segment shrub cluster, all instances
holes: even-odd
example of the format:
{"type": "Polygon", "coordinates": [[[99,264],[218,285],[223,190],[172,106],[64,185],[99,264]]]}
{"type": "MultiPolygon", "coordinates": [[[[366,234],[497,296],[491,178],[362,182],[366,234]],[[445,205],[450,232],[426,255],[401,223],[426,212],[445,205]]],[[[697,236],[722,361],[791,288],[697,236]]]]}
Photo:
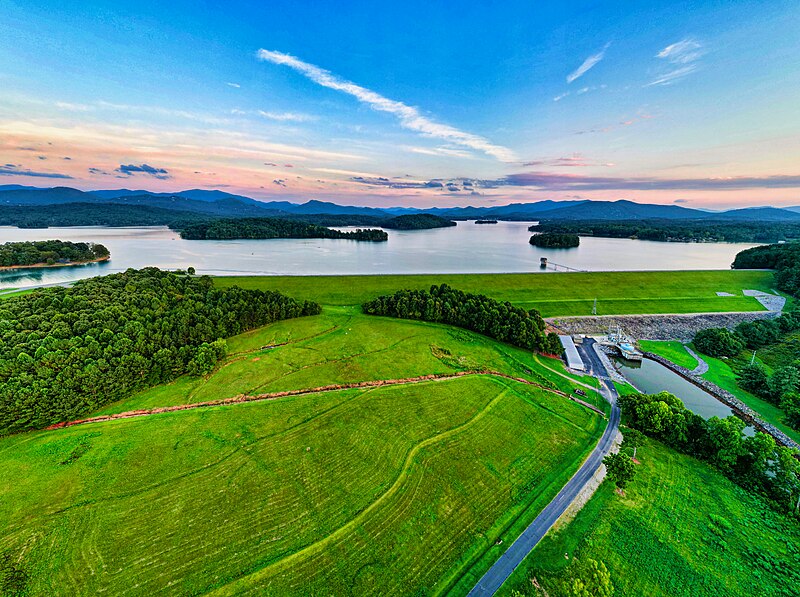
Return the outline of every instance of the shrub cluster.
{"type": "Polygon", "coordinates": [[[23,266],[39,264],[47,264],[52,265],[59,262],[78,263],[88,262],[109,257],[109,250],[101,244],[88,243],[82,242],[77,243],[58,240],[41,241],[9,242],[0,245],[0,266],[6,267],[11,266],[23,266]]]}
{"type": "Polygon", "coordinates": [[[795,503],[800,495],[800,462],[795,457],[796,451],[776,444],[770,435],[760,432],[751,437],[744,436],[745,423],[734,415],[721,420],[716,417],[706,420],[687,409],[679,399],[666,392],[652,395],[635,394],[619,397],[619,402],[626,424],[680,451],[710,463],[737,484],[750,491],[763,495],[784,510],[790,512],[794,510],[795,503]]]}
{"type": "Polygon", "coordinates": [[[36,428],[82,416],[106,404],[128,396],[135,391],[168,381],[186,372],[202,374],[211,370],[225,351],[222,339],[278,320],[319,313],[321,309],[317,303],[301,303],[277,293],[233,288],[222,290],[215,288],[208,277],[194,278],[148,268],[80,281],[74,287],[45,289],[0,301],[0,434],[36,428]]]}
{"type": "Polygon", "coordinates": [[[519,347],[552,354],[561,354],[563,350],[557,335],[545,333],[545,323],[536,310],[528,311],[505,302],[499,302],[486,296],[465,293],[443,284],[431,286],[430,291],[416,290],[401,290],[392,295],[381,296],[364,304],[361,308],[368,314],[445,323],[468,329],[519,347]]]}

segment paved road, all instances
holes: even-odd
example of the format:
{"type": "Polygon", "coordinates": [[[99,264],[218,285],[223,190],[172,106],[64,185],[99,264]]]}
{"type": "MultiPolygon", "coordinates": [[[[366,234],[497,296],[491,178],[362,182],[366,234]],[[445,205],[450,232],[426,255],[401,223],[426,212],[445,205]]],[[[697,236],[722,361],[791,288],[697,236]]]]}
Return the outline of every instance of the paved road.
{"type": "Polygon", "coordinates": [[[578,347],[589,373],[600,379],[602,394],[612,405],[609,423],[596,447],[581,467],[556,496],[487,572],[469,593],[470,597],[483,597],[493,595],[501,586],[528,554],[544,536],[595,474],[605,456],[609,452],[618,428],[620,413],[617,403],[617,393],[613,383],[607,380],[607,372],[594,351],[593,340],[587,340],[578,347]]]}

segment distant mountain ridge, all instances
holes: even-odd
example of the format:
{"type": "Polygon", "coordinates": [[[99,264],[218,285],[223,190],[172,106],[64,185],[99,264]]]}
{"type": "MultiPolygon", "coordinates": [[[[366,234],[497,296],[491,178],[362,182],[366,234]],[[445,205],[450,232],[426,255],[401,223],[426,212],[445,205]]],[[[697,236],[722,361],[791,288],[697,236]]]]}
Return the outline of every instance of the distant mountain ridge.
{"type": "Polygon", "coordinates": [[[800,221],[800,206],[787,208],[759,207],[712,212],[673,205],[644,204],[627,200],[607,201],[575,200],[559,201],[545,200],[528,203],[514,203],[500,206],[432,208],[391,207],[387,208],[341,205],[330,202],[311,200],[304,203],[294,203],[287,201],[262,201],[218,190],[191,189],[174,193],[163,193],[126,189],[83,191],[69,187],[38,188],[21,185],[0,185],[0,206],[26,206],[65,205],[70,203],[135,206],[215,217],[265,217],[326,215],[335,216],[358,216],[385,219],[397,216],[424,213],[450,219],[491,219],[525,221],[539,220],[548,221],[602,220],[615,221],[654,219],[675,220],[750,220],[769,222],[789,222],[800,221]]]}

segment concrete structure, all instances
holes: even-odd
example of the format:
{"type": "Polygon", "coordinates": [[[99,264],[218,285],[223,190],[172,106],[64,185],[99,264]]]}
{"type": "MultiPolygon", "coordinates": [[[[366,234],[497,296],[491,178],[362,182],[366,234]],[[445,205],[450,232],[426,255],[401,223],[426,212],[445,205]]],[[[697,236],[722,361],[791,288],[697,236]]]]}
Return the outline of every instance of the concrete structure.
{"type": "Polygon", "coordinates": [[[558,335],[565,352],[565,358],[568,368],[579,371],[585,371],[586,367],[571,336],[567,335],[558,335]]]}

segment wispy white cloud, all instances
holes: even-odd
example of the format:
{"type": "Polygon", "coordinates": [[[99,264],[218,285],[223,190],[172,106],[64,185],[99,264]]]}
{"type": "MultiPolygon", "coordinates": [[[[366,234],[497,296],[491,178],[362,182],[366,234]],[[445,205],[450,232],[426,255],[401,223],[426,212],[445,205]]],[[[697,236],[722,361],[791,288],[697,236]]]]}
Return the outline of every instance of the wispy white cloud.
{"type": "Polygon", "coordinates": [[[260,49],[256,56],[261,60],[288,67],[302,74],[319,85],[348,94],[377,111],[389,113],[397,117],[403,127],[430,137],[438,138],[457,145],[481,152],[502,161],[515,161],[515,156],[510,149],[492,143],[483,137],[457,129],[449,125],[438,123],[421,114],[417,108],[388,98],[376,92],[339,77],[326,70],[285,53],[260,49]]]}
{"type": "Polygon", "coordinates": [[[466,158],[471,157],[475,155],[463,150],[444,147],[438,147],[432,148],[413,146],[405,146],[404,148],[411,152],[423,155],[440,156],[466,158]]]}
{"type": "Polygon", "coordinates": [[[660,74],[653,80],[644,87],[669,85],[696,71],[698,67],[698,61],[705,53],[703,46],[697,41],[691,38],[686,38],[667,46],[657,53],[655,57],[665,61],[671,65],[669,70],[660,74]]]}
{"type": "Polygon", "coordinates": [[[240,84],[232,82],[227,82],[226,85],[231,87],[234,88],[238,89],[242,86],[240,84]]]}
{"type": "Polygon", "coordinates": [[[260,110],[256,112],[261,117],[276,121],[305,122],[316,120],[316,117],[308,114],[288,112],[272,112],[260,110]]]}
{"type": "Polygon", "coordinates": [[[701,44],[692,38],[687,38],[667,46],[656,55],[657,58],[665,59],[674,64],[685,64],[696,61],[705,53],[701,44]]]}
{"type": "Polygon", "coordinates": [[[581,77],[603,59],[607,50],[610,45],[610,42],[605,45],[601,51],[586,58],[582,64],[575,70],[569,74],[566,78],[567,83],[571,83],[581,77]]]}
{"type": "Polygon", "coordinates": [[[570,91],[568,91],[554,97],[553,100],[554,102],[558,102],[570,95],[570,91]]]}
{"type": "Polygon", "coordinates": [[[669,85],[691,73],[698,69],[696,64],[692,64],[668,72],[661,75],[649,83],[644,87],[663,85],[669,85]]]}

